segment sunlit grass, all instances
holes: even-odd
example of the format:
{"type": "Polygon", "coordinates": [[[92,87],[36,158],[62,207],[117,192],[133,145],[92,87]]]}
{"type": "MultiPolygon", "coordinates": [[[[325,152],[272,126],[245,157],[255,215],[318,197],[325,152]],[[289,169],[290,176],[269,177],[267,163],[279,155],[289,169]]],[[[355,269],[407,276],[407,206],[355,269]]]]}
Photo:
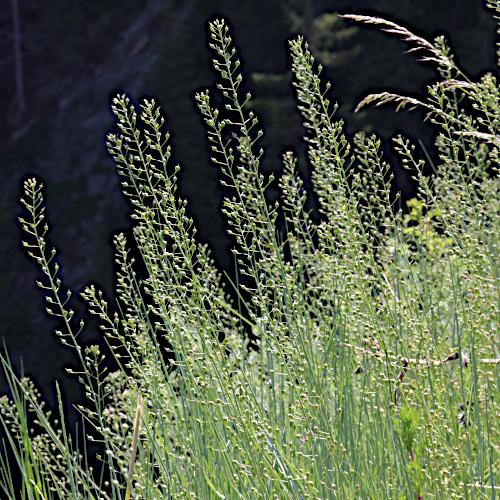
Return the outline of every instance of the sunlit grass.
{"type": "Polygon", "coordinates": [[[290,43],[298,106],[303,117],[314,188],[322,218],[317,224],[305,209],[307,195],[292,152],[283,155],[284,170],[278,181],[262,172],[259,122],[247,106],[251,94],[242,95],[238,60],[226,25],[220,20],[209,25],[224,108],[218,108],[207,90],[195,98],[207,126],[212,158],[231,193],[222,208],[236,243],[234,251],[240,282],[224,284],[206,246],[197,243],[193,223],[186,214],[186,203],[176,193],[177,169],[168,164],[170,153],[160,109],[149,99],[136,108],[124,94],[112,101],[119,131],[108,136],[108,146],[134,210],[135,241],[149,275],[139,280],[124,234],[115,236],[118,310],[112,310],[96,287],[88,287],[82,294],[97,317],[120,370],[107,372],[98,346],[81,347],[76,337],[84,326],[73,317],[46,234],[41,184],[35,178],[26,182],[23,199],[28,215],[22,222],[28,234],[27,247],[42,269],[49,308],[66,328],[60,339],[76,349],[83,367],[79,377],[93,406],[81,409],[86,424],[102,435],[105,480],[87,467],[86,443],[73,444],[64,427],[48,414],[28,379],[17,380],[4,360],[14,400],[1,399],[1,417],[16,463],[2,463],[0,480],[9,499],[18,496],[9,478],[12,468],[21,469],[23,498],[201,498],[332,499],[493,498],[499,485],[499,418],[498,369],[500,197],[498,193],[498,88],[492,74],[472,82],[457,68],[442,38],[430,43],[397,26],[375,18],[351,16],[354,20],[379,24],[398,33],[438,64],[441,78],[421,101],[385,94],[369,96],[364,103],[396,100],[401,104],[424,105],[441,131],[436,141],[441,161],[432,180],[424,175],[424,161],[415,159],[413,143],[401,137],[395,141],[402,160],[419,182],[419,191],[405,213],[391,194],[392,170],[381,158],[379,139],[359,133],[351,142],[344,136],[342,120],[336,119],[308,46],[301,37],[290,43]],[[275,205],[266,201],[266,189],[274,182],[284,195],[275,205]],[[479,116],[469,118],[462,109],[462,99],[470,99],[479,116]],[[39,423],[39,434],[29,431],[28,411],[39,423]],[[286,235],[276,230],[278,218],[286,228],[286,235]],[[161,350],[158,339],[164,337],[170,348],[161,350]],[[232,301],[226,292],[232,288],[238,298],[232,301]]]}

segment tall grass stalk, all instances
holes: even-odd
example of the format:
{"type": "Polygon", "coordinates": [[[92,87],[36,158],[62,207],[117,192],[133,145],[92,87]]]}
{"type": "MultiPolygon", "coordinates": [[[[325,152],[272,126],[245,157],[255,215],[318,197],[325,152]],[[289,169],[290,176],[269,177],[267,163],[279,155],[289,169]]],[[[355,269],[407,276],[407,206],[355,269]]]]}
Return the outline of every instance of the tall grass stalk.
{"type": "MultiPolygon", "coordinates": [[[[33,178],[25,183],[23,200],[29,217],[22,221],[30,239],[26,244],[43,271],[49,312],[60,317],[65,329],[60,339],[75,348],[82,364],[80,378],[92,407],[81,409],[87,426],[91,425],[103,443],[103,477],[88,468],[82,452],[87,443],[74,447],[63,425],[52,419],[29,380],[16,378],[7,360],[2,359],[14,397],[1,399],[1,419],[16,463],[1,462],[1,481],[6,496],[16,498],[9,467],[22,470],[22,498],[73,498],[326,499],[495,498],[499,485],[499,261],[500,207],[498,161],[500,111],[498,86],[492,73],[473,81],[458,68],[442,36],[430,42],[393,23],[378,18],[352,15],[354,21],[377,24],[405,39],[438,67],[440,78],[421,100],[388,93],[368,96],[360,105],[396,101],[399,105],[424,106],[440,131],[435,143],[440,157],[433,177],[425,176],[426,163],[416,153],[416,145],[402,136],[394,140],[402,161],[418,182],[418,194],[403,211],[399,197],[391,197],[392,169],[382,159],[380,139],[360,133],[349,141],[331,103],[308,45],[300,36],[290,44],[298,109],[302,115],[315,194],[322,221],[313,220],[306,206],[307,195],[293,152],[283,155],[283,173],[277,181],[262,170],[259,121],[251,110],[251,94],[241,92],[243,79],[228,27],[222,20],[210,24],[211,45],[224,107],[217,106],[208,91],[196,94],[196,102],[207,127],[212,157],[231,193],[222,206],[234,244],[239,281],[224,283],[205,245],[199,244],[186,204],[176,192],[178,167],[169,165],[170,148],[162,114],[153,99],[135,107],[124,94],[112,100],[119,131],[108,136],[108,148],[116,163],[124,191],[133,206],[134,239],[148,275],[139,277],[124,234],[115,236],[117,272],[117,309],[112,309],[94,285],[81,293],[96,316],[119,369],[110,373],[105,369],[98,345],[81,346],[77,337],[84,325],[76,322],[46,237],[41,184],[33,178]],[[265,196],[270,185],[280,187],[282,198],[271,204],[265,196]],[[232,286],[237,300],[227,295],[232,286]],[[30,431],[34,417],[38,431],[30,431]]],[[[488,2],[500,14],[500,1],[488,2]]]]}

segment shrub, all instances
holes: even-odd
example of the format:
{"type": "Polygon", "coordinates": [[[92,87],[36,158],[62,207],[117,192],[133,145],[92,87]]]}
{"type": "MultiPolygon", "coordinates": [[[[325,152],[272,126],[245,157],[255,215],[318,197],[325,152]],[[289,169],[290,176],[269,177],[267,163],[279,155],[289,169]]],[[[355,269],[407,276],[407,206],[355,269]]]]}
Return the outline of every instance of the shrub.
{"type": "MultiPolygon", "coordinates": [[[[314,186],[322,218],[317,224],[305,208],[306,195],[293,153],[285,153],[279,185],[283,197],[275,203],[266,201],[266,190],[275,178],[262,174],[258,122],[240,91],[242,80],[228,28],[222,20],[210,24],[211,46],[226,108],[218,110],[207,91],[195,96],[207,129],[213,157],[233,195],[225,200],[223,211],[236,244],[233,250],[241,282],[224,284],[206,246],[197,243],[194,225],[186,214],[186,202],[176,194],[177,170],[168,164],[170,152],[160,110],[153,100],[144,100],[138,110],[124,94],[112,101],[120,133],[108,135],[108,146],[135,212],[134,238],[148,275],[139,280],[124,234],[115,236],[118,310],[113,312],[95,286],[82,293],[99,322],[120,370],[108,374],[98,346],[82,347],[77,340],[84,323],[77,325],[58,276],[59,268],[47,243],[41,184],[33,178],[25,183],[23,201],[29,215],[22,223],[34,242],[26,245],[43,270],[49,312],[59,316],[66,329],[60,340],[75,347],[83,369],[79,375],[93,408],[80,408],[87,424],[101,435],[103,467],[111,477],[109,484],[87,467],[85,445],[73,444],[63,425],[51,418],[29,380],[15,378],[7,359],[2,359],[12,388],[13,400],[1,399],[1,419],[23,477],[23,497],[36,498],[283,498],[468,498],[493,497],[498,486],[499,420],[498,367],[500,198],[498,194],[499,93],[495,77],[489,73],[473,82],[457,67],[442,36],[431,43],[395,24],[375,17],[345,16],[398,34],[437,65],[441,80],[430,86],[424,101],[388,93],[368,96],[361,104],[386,102],[425,107],[440,130],[436,143],[440,158],[433,177],[424,176],[425,163],[414,155],[415,144],[401,136],[395,139],[398,152],[419,183],[418,193],[406,215],[391,194],[391,169],[381,158],[379,139],[359,133],[349,142],[333,112],[307,44],[300,36],[290,43],[298,106],[303,117],[314,186]],[[28,414],[33,413],[41,430],[37,435],[29,431],[28,414]],[[227,296],[227,285],[237,293],[237,301],[227,296]],[[281,218],[286,232],[276,230],[281,218]],[[161,337],[170,348],[159,348],[161,337]]],[[[7,461],[2,466],[4,492],[15,498],[7,461]]],[[[500,1],[488,2],[500,14],[500,1]]]]}

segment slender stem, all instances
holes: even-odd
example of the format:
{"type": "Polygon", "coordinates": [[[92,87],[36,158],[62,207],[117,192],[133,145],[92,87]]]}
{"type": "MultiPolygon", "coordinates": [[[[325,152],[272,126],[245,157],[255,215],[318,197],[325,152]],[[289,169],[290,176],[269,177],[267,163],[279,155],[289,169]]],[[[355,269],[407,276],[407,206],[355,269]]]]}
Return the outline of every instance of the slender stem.
{"type": "Polygon", "coordinates": [[[141,416],[143,409],[143,404],[142,395],[140,395],[138,401],[134,423],[134,429],[132,442],[132,446],[128,470],[127,487],[126,493],[125,500],[130,500],[133,473],[136,456],[137,445],[138,441],[139,434],[141,421],[141,416]]]}

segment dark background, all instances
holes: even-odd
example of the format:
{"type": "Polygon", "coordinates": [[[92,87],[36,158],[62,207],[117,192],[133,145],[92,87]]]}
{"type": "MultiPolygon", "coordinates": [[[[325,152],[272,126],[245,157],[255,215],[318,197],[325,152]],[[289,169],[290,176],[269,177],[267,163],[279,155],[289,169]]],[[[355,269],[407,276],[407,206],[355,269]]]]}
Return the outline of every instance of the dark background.
{"type": "MultiPolygon", "coordinates": [[[[3,0],[0,16],[0,275],[0,334],[18,371],[22,357],[25,370],[34,377],[49,402],[54,400],[54,378],[63,382],[68,404],[82,397],[78,383],[64,373],[64,366],[76,364],[72,351],[62,347],[53,332],[58,322],[45,315],[43,292],[33,284],[41,274],[23,250],[17,217],[23,212],[18,202],[23,178],[32,173],[45,183],[52,244],[58,248],[64,285],[79,293],[87,282],[96,281],[113,300],[112,234],[130,227],[129,206],[121,194],[115,168],[106,151],[104,139],[115,123],[108,104],[117,91],[126,92],[137,102],[144,96],[155,96],[164,109],[174,148],[174,162],[181,164],[180,193],[189,200],[189,211],[196,220],[201,240],[209,242],[219,266],[231,272],[229,243],[219,211],[221,200],[217,168],[210,164],[204,126],[193,101],[194,91],[215,87],[216,76],[211,68],[207,37],[207,21],[222,16],[229,22],[242,63],[246,86],[255,93],[252,105],[261,118],[266,134],[262,144],[266,151],[263,169],[279,171],[282,150],[293,146],[300,157],[300,168],[307,174],[300,117],[295,110],[286,40],[302,32],[325,67],[325,76],[334,83],[330,98],[340,102],[338,116],[345,118],[347,132],[374,131],[384,138],[385,155],[393,162],[397,187],[407,199],[413,188],[392,157],[389,139],[397,130],[421,140],[431,149],[433,130],[420,112],[394,114],[394,108],[369,109],[353,116],[354,105],[368,90],[395,89],[405,93],[422,94],[426,83],[436,78],[434,67],[417,63],[418,54],[402,54],[409,46],[371,27],[354,26],[329,14],[338,11],[377,14],[399,22],[429,38],[445,32],[463,68],[473,77],[496,67],[495,22],[479,0],[180,0],[3,0]],[[19,24],[11,17],[17,8],[19,24]]],[[[88,342],[99,337],[96,323],[91,321],[81,340],[88,342]]],[[[71,303],[84,316],[83,302],[76,298],[71,303]]]]}

